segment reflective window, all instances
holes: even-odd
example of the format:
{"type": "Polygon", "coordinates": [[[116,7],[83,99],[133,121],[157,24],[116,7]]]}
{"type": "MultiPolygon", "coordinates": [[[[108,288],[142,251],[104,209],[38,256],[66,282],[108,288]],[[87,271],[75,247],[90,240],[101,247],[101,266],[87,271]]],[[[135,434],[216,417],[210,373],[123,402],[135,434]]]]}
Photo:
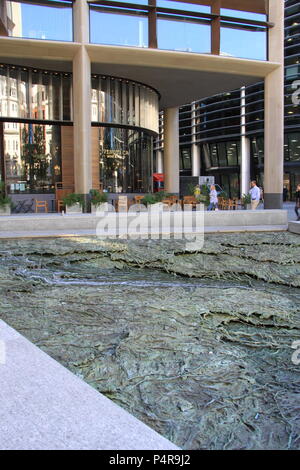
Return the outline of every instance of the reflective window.
{"type": "Polygon", "coordinates": [[[3,122],[3,146],[4,154],[0,154],[3,168],[3,158],[5,169],[5,182],[9,193],[32,193],[55,192],[55,183],[61,182],[61,151],[60,126],[54,126],[8,122],[3,122]]]}
{"type": "MultiPolygon", "coordinates": [[[[36,39],[40,39],[66,41],[73,41],[72,18],[72,1],[65,1],[55,2],[55,6],[51,6],[49,0],[46,5],[37,5],[35,1],[28,1],[24,2],[20,1],[11,1],[11,17],[13,26],[10,31],[10,36],[36,39]]],[[[39,3],[43,3],[41,0],[39,3]]]]}
{"type": "Polygon", "coordinates": [[[169,0],[157,0],[157,5],[158,7],[174,9],[185,11],[199,12],[202,13],[210,13],[210,7],[208,6],[194,4],[190,3],[173,1],[169,0]]]}
{"type": "Polygon", "coordinates": [[[148,47],[148,18],[142,15],[136,14],[129,15],[101,12],[91,9],[90,14],[90,42],[98,44],[123,45],[125,46],[148,47]]]}
{"type": "Polygon", "coordinates": [[[118,193],[126,192],[131,193],[145,193],[152,191],[152,154],[153,138],[145,133],[124,129],[99,127],[99,131],[98,135],[99,139],[100,171],[100,180],[103,185],[103,189],[109,192],[118,193]]]}
{"type": "Polygon", "coordinates": [[[149,129],[158,133],[158,111],[159,107],[158,98],[158,94],[152,89],[144,85],[127,80],[110,77],[93,75],[92,80],[92,89],[91,120],[94,122],[103,122],[130,125],[149,129]]]}
{"type": "Polygon", "coordinates": [[[186,21],[175,21],[163,19],[157,19],[157,26],[158,46],[160,49],[164,49],[188,52],[209,53],[211,49],[211,41],[210,26],[186,21]]]}
{"type": "Polygon", "coordinates": [[[221,27],[221,55],[237,57],[263,61],[267,59],[267,35],[265,31],[250,31],[239,29],[234,29],[225,27],[221,27]]]}
{"type": "Polygon", "coordinates": [[[11,66],[3,64],[0,67],[0,117],[11,117],[44,120],[71,120],[71,74],[46,71],[35,69],[28,69],[24,67],[11,66]]]}

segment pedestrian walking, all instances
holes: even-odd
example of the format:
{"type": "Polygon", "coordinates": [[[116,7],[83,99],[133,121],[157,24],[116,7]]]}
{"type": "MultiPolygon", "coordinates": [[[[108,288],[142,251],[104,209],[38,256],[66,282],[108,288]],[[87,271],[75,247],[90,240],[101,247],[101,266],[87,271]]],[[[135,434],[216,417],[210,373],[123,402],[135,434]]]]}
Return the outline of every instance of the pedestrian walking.
{"type": "Polygon", "coordinates": [[[251,197],[251,210],[256,210],[260,202],[260,198],[261,194],[260,188],[257,185],[256,181],[254,180],[252,181],[251,182],[251,188],[249,192],[249,193],[251,197]]]}
{"type": "Polygon", "coordinates": [[[209,199],[210,197],[210,203],[207,210],[210,211],[214,210],[218,210],[218,198],[216,189],[215,185],[211,185],[210,190],[209,199]]]}

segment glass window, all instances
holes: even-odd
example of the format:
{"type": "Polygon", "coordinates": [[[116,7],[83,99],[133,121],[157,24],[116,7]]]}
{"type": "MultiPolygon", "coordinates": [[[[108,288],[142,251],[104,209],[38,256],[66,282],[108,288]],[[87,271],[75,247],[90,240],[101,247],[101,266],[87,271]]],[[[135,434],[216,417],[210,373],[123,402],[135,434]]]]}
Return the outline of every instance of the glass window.
{"type": "Polygon", "coordinates": [[[27,192],[35,193],[54,192],[56,183],[61,181],[61,149],[60,126],[53,126],[32,124],[10,123],[4,123],[3,130],[3,136],[5,152],[4,155],[6,184],[10,193],[27,192]]]}
{"type": "Polygon", "coordinates": [[[25,67],[9,66],[2,64],[0,67],[0,116],[5,117],[28,118],[42,120],[70,120],[71,116],[71,75],[67,73],[62,73],[46,71],[42,71],[37,69],[26,69],[25,67]]]}
{"type": "Polygon", "coordinates": [[[267,21],[267,16],[264,14],[252,13],[244,11],[238,10],[227,9],[225,8],[221,8],[221,15],[224,16],[246,19],[258,21],[267,21]]]}
{"type": "Polygon", "coordinates": [[[265,31],[250,31],[239,29],[235,29],[227,27],[221,27],[221,55],[238,57],[256,60],[267,60],[267,35],[265,31]],[[248,47],[250,43],[252,47],[248,47]]]}
{"type": "Polygon", "coordinates": [[[93,75],[92,80],[92,90],[91,117],[93,122],[102,122],[131,125],[148,129],[158,133],[158,94],[152,89],[142,84],[112,77],[108,77],[93,75]]]}
{"type": "Polygon", "coordinates": [[[215,144],[210,144],[210,154],[212,167],[218,167],[219,165],[218,160],[217,145],[215,144]]]}
{"type": "Polygon", "coordinates": [[[208,6],[194,4],[190,3],[173,1],[169,0],[157,0],[157,7],[167,8],[180,10],[187,11],[205,13],[210,13],[210,7],[208,6]]]}
{"type": "Polygon", "coordinates": [[[219,143],[218,146],[219,164],[221,166],[227,166],[227,156],[226,143],[219,143]]]}
{"type": "Polygon", "coordinates": [[[47,7],[46,5],[36,5],[34,1],[31,2],[13,1],[11,2],[12,10],[12,19],[14,26],[11,32],[11,36],[27,38],[66,41],[73,41],[72,20],[72,2],[61,2],[61,6],[50,6],[48,1],[47,7]]]}
{"type": "Polygon", "coordinates": [[[148,47],[148,18],[144,16],[132,13],[132,15],[126,15],[114,13],[104,13],[91,9],[90,12],[90,40],[92,43],[141,47],[148,47]]]}
{"type": "Polygon", "coordinates": [[[180,151],[181,155],[180,162],[180,169],[183,170],[189,170],[192,168],[191,159],[191,152],[190,148],[182,148],[180,151]]]}
{"type": "Polygon", "coordinates": [[[290,160],[293,161],[300,161],[300,133],[290,133],[289,135],[288,133],[289,147],[289,152],[290,160]]]}
{"type": "Polygon", "coordinates": [[[226,147],[227,145],[227,153],[228,165],[230,166],[234,166],[238,165],[238,160],[237,149],[238,151],[237,143],[235,143],[227,142],[226,147]]]}
{"type": "Polygon", "coordinates": [[[240,190],[239,179],[239,175],[235,173],[229,175],[230,187],[230,196],[231,198],[235,198],[240,196],[240,190]]]}
{"type": "Polygon", "coordinates": [[[100,168],[100,180],[103,184],[103,188],[109,192],[115,193],[130,192],[137,193],[152,192],[152,154],[153,138],[144,132],[138,132],[126,129],[110,128],[99,127],[99,152],[100,158],[99,162],[100,168]]]}
{"type": "Polygon", "coordinates": [[[209,53],[211,49],[211,41],[210,26],[186,21],[177,21],[162,19],[157,19],[157,25],[158,47],[162,49],[190,52],[194,52],[209,53]]]}

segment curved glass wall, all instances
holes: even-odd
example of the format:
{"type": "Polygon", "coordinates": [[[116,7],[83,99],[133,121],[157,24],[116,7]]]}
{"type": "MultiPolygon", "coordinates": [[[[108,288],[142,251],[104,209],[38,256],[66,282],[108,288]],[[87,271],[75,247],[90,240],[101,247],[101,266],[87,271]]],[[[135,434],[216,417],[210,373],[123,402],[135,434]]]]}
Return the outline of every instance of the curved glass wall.
{"type": "Polygon", "coordinates": [[[98,131],[99,145],[100,180],[105,191],[116,193],[146,193],[152,191],[152,159],[153,137],[144,132],[139,132],[128,129],[99,127],[98,131]]]}
{"type": "Polygon", "coordinates": [[[26,119],[31,119],[55,121],[71,121],[71,98],[72,88],[71,84],[72,80],[71,74],[47,71],[4,64],[0,64],[0,117],[26,119]]]}
{"type": "Polygon", "coordinates": [[[157,92],[145,85],[128,80],[104,76],[92,75],[92,93],[91,116],[92,122],[100,122],[128,125],[148,129],[154,132],[158,133],[159,96],[157,92]]]}
{"type": "MultiPolygon", "coordinates": [[[[72,121],[72,74],[68,73],[35,69],[5,64],[0,64],[0,118],[11,118],[47,121],[72,121]]],[[[157,133],[158,125],[159,95],[155,90],[139,83],[128,80],[99,75],[92,75],[91,122],[120,124],[145,128],[157,133]]]]}

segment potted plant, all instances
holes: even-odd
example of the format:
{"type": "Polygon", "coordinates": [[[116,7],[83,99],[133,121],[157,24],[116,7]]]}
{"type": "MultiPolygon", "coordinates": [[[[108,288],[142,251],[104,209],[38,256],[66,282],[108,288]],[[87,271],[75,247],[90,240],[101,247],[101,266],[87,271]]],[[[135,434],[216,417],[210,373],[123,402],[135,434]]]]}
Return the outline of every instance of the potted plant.
{"type": "Polygon", "coordinates": [[[71,214],[75,214],[82,213],[82,209],[84,201],[83,196],[84,195],[73,193],[71,193],[63,198],[63,202],[66,208],[66,213],[71,214]]]}
{"type": "Polygon", "coordinates": [[[108,210],[108,202],[107,204],[108,198],[107,193],[101,193],[100,191],[93,189],[90,190],[91,204],[91,212],[96,214],[97,210],[100,210],[106,213],[108,210]]]}
{"type": "Polygon", "coordinates": [[[4,182],[0,182],[0,216],[7,216],[11,214],[11,199],[5,195],[5,186],[4,182]]]}
{"type": "Polygon", "coordinates": [[[249,194],[243,194],[241,199],[241,203],[245,211],[246,210],[250,210],[251,208],[251,195],[249,194]]]}
{"type": "Polygon", "coordinates": [[[150,206],[151,204],[151,210],[156,210],[161,211],[164,209],[164,205],[162,201],[166,198],[167,194],[164,192],[158,192],[154,194],[150,193],[146,194],[142,201],[141,201],[143,205],[150,206]]]}

